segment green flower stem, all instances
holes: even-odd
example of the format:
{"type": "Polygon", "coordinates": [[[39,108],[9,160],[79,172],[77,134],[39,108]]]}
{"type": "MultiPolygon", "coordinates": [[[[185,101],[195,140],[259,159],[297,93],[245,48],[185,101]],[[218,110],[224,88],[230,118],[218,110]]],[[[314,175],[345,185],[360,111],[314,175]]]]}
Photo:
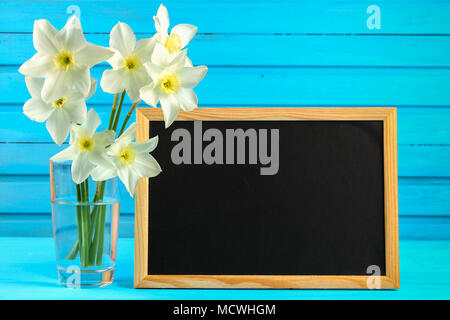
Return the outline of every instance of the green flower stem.
{"type": "Polygon", "coordinates": [[[123,105],[123,101],[125,96],[126,91],[124,90],[122,93],[119,104],[115,118],[114,123],[111,129],[115,131],[117,130],[118,123],[120,116],[121,110],[123,105]]]}
{"type": "MultiPolygon", "coordinates": [[[[79,251],[81,267],[84,268],[95,265],[94,263],[98,266],[102,266],[106,213],[106,205],[94,205],[91,211],[90,205],[76,205],[77,215],[78,239],[71,251],[66,259],[71,260],[75,259],[79,251]]],[[[115,94],[110,116],[108,129],[116,132],[126,92],[125,90],[120,94],[115,94]]],[[[84,182],[76,185],[77,197],[77,201],[83,203],[88,203],[89,199],[88,178],[84,182]]],[[[92,200],[94,203],[103,202],[106,181],[101,181],[96,183],[96,191],[92,200]]],[[[131,116],[139,102],[133,103],[125,118],[120,130],[118,137],[122,134],[131,116]]]]}
{"type": "Polygon", "coordinates": [[[93,219],[92,229],[94,233],[94,237],[92,241],[92,245],[90,246],[89,257],[89,265],[94,265],[96,260],[95,258],[97,253],[98,241],[99,233],[98,229],[102,227],[98,221],[100,216],[100,215],[96,213],[99,211],[99,206],[95,206],[93,210],[94,214],[92,215],[93,219]]]}
{"type": "Polygon", "coordinates": [[[109,131],[112,127],[113,122],[116,110],[116,108],[119,97],[120,94],[118,93],[114,95],[114,100],[113,105],[111,111],[109,123],[108,129],[109,131]]]}
{"type": "Polygon", "coordinates": [[[134,110],[139,103],[140,101],[137,102],[132,104],[132,105],[129,111],[126,116],[119,132],[118,136],[119,138],[125,129],[126,125],[129,120],[131,116],[134,111],[134,110]]]}
{"type": "MultiPolygon", "coordinates": [[[[89,250],[90,244],[89,234],[90,224],[89,226],[90,219],[89,210],[89,206],[83,205],[81,207],[81,223],[82,227],[81,228],[82,232],[81,251],[80,250],[81,264],[82,268],[88,267],[89,250]]],[[[87,186],[86,188],[87,180],[81,183],[81,199],[82,203],[88,202],[88,197],[86,196],[87,186]]]]}
{"type": "MultiPolygon", "coordinates": [[[[82,238],[82,234],[81,213],[81,207],[77,205],[76,206],[76,215],[77,223],[78,239],[75,244],[71,251],[66,259],[67,260],[71,260],[75,259],[78,253],[78,252],[82,238]]],[[[79,184],[76,184],[77,202],[81,202],[81,188],[79,184]]]]}
{"type": "Polygon", "coordinates": [[[106,210],[106,206],[102,205],[104,206],[100,206],[99,222],[99,226],[98,230],[99,232],[98,237],[97,254],[96,265],[101,267],[102,263],[103,250],[104,238],[105,222],[106,210]]]}

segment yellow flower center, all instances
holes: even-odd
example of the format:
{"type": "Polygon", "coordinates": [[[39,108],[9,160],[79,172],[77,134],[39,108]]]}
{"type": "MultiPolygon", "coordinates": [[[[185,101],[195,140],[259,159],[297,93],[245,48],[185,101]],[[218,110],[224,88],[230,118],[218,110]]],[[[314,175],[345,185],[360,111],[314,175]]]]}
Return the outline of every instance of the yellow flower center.
{"type": "Polygon", "coordinates": [[[88,137],[86,136],[81,138],[80,138],[78,142],[78,146],[81,152],[87,152],[85,151],[92,152],[94,148],[94,140],[92,137],[88,137]]]}
{"type": "Polygon", "coordinates": [[[181,41],[180,37],[176,34],[172,33],[166,40],[165,45],[166,47],[171,53],[176,52],[180,52],[182,47],[181,41]]]}
{"type": "Polygon", "coordinates": [[[142,67],[142,63],[137,54],[130,54],[132,55],[128,55],[124,60],[124,66],[126,70],[131,71],[136,71],[138,70],[142,67]]]}
{"type": "Polygon", "coordinates": [[[60,70],[67,71],[76,65],[75,64],[75,63],[73,54],[64,50],[54,55],[56,56],[53,57],[53,61],[56,67],[60,70]]]}
{"type": "Polygon", "coordinates": [[[118,155],[120,162],[125,165],[130,165],[133,163],[134,163],[136,157],[136,153],[131,147],[127,146],[121,149],[118,155]]]}
{"type": "Polygon", "coordinates": [[[58,109],[62,108],[65,104],[67,100],[67,96],[66,98],[65,96],[53,102],[52,105],[53,107],[58,109]]]}
{"type": "Polygon", "coordinates": [[[175,74],[167,74],[161,79],[160,84],[161,88],[165,93],[170,94],[175,94],[180,88],[181,87],[180,82],[177,75],[175,74]]]}

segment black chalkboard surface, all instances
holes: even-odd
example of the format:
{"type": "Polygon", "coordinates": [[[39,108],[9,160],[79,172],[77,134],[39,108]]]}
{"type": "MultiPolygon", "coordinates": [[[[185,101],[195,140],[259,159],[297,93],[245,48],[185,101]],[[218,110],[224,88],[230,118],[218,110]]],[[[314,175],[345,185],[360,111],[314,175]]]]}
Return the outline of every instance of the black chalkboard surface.
{"type": "Polygon", "coordinates": [[[239,276],[369,276],[376,267],[381,277],[387,277],[386,253],[384,139],[384,121],[379,119],[371,120],[319,120],[309,121],[265,120],[202,120],[177,121],[165,130],[163,121],[149,121],[148,136],[159,136],[158,148],[152,153],[163,169],[160,175],[147,181],[148,200],[147,275],[239,276]]]}

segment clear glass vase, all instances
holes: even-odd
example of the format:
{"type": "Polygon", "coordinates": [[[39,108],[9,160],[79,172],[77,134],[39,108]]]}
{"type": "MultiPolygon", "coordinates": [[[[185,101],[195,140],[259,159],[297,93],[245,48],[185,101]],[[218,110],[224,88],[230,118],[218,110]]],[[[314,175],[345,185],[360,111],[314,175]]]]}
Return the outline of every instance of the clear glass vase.
{"type": "Polygon", "coordinates": [[[118,235],[119,213],[119,202],[116,196],[117,186],[117,179],[114,178],[104,182],[96,182],[89,179],[84,183],[77,185],[73,182],[71,174],[71,161],[59,162],[50,161],[50,173],[53,231],[55,243],[58,275],[61,284],[68,287],[105,286],[113,283],[118,235]]]}

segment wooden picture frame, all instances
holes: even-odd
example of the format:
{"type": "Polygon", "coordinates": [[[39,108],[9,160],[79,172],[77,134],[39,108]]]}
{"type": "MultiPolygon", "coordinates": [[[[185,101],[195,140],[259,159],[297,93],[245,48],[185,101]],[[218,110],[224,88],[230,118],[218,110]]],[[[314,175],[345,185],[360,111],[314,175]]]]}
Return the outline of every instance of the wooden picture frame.
{"type": "MultiPolygon", "coordinates": [[[[390,107],[354,108],[199,108],[191,112],[180,111],[176,121],[191,120],[225,121],[244,120],[331,120],[382,120],[383,124],[385,225],[385,245],[386,275],[379,277],[379,288],[384,289],[400,288],[399,273],[398,223],[398,186],[397,163],[397,129],[396,108],[390,107]]],[[[364,289],[368,288],[367,282],[371,276],[358,276],[336,275],[332,276],[270,275],[148,275],[148,179],[140,178],[136,194],[135,237],[135,253],[134,284],[135,288],[325,288],[364,289]]],[[[158,108],[137,108],[137,143],[149,139],[149,121],[163,121],[163,115],[162,110],[158,108]]]]}

